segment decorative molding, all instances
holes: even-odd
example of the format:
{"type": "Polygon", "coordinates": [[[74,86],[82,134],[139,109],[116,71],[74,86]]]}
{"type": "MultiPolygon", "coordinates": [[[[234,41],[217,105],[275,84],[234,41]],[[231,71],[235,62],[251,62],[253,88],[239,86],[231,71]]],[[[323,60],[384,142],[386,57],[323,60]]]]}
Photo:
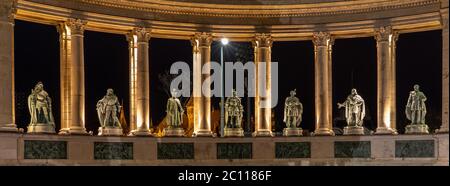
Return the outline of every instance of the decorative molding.
{"type": "Polygon", "coordinates": [[[17,13],[17,1],[19,0],[1,0],[0,3],[0,22],[5,21],[12,23],[13,23],[15,18],[15,14],[17,13]]]}
{"type": "Polygon", "coordinates": [[[66,23],[66,25],[70,28],[71,34],[72,35],[83,35],[84,33],[85,26],[87,23],[87,21],[79,19],[71,18],[69,18],[66,23]]]}
{"type": "Polygon", "coordinates": [[[442,9],[440,12],[441,16],[441,22],[442,28],[443,30],[447,30],[448,32],[449,26],[449,10],[447,7],[446,9],[442,9]]]}
{"type": "Polygon", "coordinates": [[[334,44],[334,39],[329,32],[325,32],[319,31],[321,32],[314,32],[313,35],[313,42],[315,46],[330,46],[334,44]]]}
{"type": "Polygon", "coordinates": [[[393,30],[392,26],[384,26],[375,30],[375,38],[377,41],[378,42],[389,42],[393,41],[393,42],[397,41],[398,37],[398,33],[397,32],[393,30]]]}
{"type": "Polygon", "coordinates": [[[213,40],[212,34],[210,33],[204,32],[200,32],[202,33],[196,33],[191,41],[191,43],[194,47],[195,49],[195,46],[200,47],[210,47],[211,44],[213,40]]]}
{"type": "Polygon", "coordinates": [[[258,47],[256,48],[265,47],[272,47],[273,42],[273,38],[272,38],[271,34],[263,33],[259,33],[255,34],[255,36],[253,42],[252,40],[253,47],[258,47]]]}
{"type": "Polygon", "coordinates": [[[115,0],[74,0],[73,4],[81,6],[93,5],[147,12],[159,14],[190,15],[216,17],[254,17],[258,18],[277,17],[284,17],[299,16],[297,17],[312,16],[337,15],[342,14],[353,14],[406,8],[421,7],[435,4],[439,5],[441,0],[406,0],[374,1],[369,0],[349,1],[322,3],[299,4],[283,5],[278,5],[274,7],[270,5],[235,5],[213,4],[200,3],[178,2],[163,0],[131,1],[115,0]]]}
{"type": "Polygon", "coordinates": [[[131,35],[136,35],[137,37],[137,42],[139,43],[143,42],[144,43],[148,43],[149,39],[150,41],[151,35],[151,29],[142,27],[137,27],[139,28],[134,28],[131,33],[133,34],[131,35]]]}

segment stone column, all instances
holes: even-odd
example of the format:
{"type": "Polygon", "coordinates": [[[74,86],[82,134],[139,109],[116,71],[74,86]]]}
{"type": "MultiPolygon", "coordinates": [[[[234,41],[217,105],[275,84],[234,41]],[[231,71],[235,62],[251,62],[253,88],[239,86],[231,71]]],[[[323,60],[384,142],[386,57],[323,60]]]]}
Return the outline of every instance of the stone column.
{"type": "Polygon", "coordinates": [[[136,70],[137,64],[137,37],[134,33],[130,33],[126,35],[126,36],[129,46],[129,92],[130,96],[129,115],[130,120],[129,124],[130,128],[130,133],[132,136],[131,131],[135,131],[137,128],[137,124],[136,119],[137,121],[136,106],[136,82],[137,68],[136,70]]]}
{"type": "Polygon", "coordinates": [[[70,28],[67,23],[58,24],[57,29],[59,33],[60,51],[60,97],[61,105],[60,109],[61,117],[61,128],[58,134],[69,134],[71,113],[71,70],[72,61],[71,40],[71,35],[70,28]]]}
{"type": "Polygon", "coordinates": [[[212,35],[209,33],[202,32],[204,33],[198,33],[192,38],[191,42],[193,46],[193,79],[194,113],[194,136],[201,137],[208,137],[213,135],[211,129],[211,107],[210,98],[211,90],[207,87],[202,93],[202,84],[208,85],[210,84],[209,80],[210,72],[202,73],[202,69],[204,65],[209,65],[210,61],[210,56],[212,39],[212,35]]]}
{"type": "Polygon", "coordinates": [[[149,73],[149,42],[151,34],[150,30],[143,28],[135,28],[132,32],[133,42],[135,42],[136,49],[133,53],[136,55],[133,60],[136,60],[130,65],[134,67],[130,69],[130,81],[134,81],[133,86],[130,85],[130,93],[134,90],[133,97],[130,94],[130,102],[133,102],[136,112],[136,126],[133,126],[134,130],[130,132],[132,135],[141,136],[148,136],[152,135],[149,128],[150,124],[150,106],[149,73]]]}
{"type": "MultiPolygon", "coordinates": [[[[71,58],[70,56],[71,63],[69,72],[70,86],[70,110],[68,111],[70,114],[70,125],[68,130],[70,134],[87,134],[85,127],[85,93],[84,62],[84,45],[83,41],[84,37],[84,28],[86,23],[87,22],[79,19],[70,19],[65,23],[70,31],[70,36],[71,58]]],[[[67,84],[62,86],[68,86],[67,84]]]]}
{"type": "Polygon", "coordinates": [[[395,59],[395,46],[398,36],[391,26],[381,27],[375,31],[375,38],[377,42],[377,97],[378,101],[377,108],[377,117],[378,121],[377,128],[375,134],[397,134],[396,129],[396,75],[395,71],[396,66],[395,59]]]}
{"type": "Polygon", "coordinates": [[[449,17],[448,0],[447,2],[447,8],[441,10],[442,32],[442,124],[438,132],[443,133],[448,133],[449,131],[449,24],[449,17]]]}
{"type": "Polygon", "coordinates": [[[271,49],[273,41],[271,35],[262,33],[264,34],[256,34],[254,39],[252,43],[253,43],[255,58],[255,131],[252,136],[272,136],[271,126],[272,122],[271,107],[271,49]]]}
{"type": "Polygon", "coordinates": [[[332,60],[331,62],[332,47],[334,40],[329,32],[313,32],[313,38],[315,58],[315,119],[315,124],[316,128],[313,135],[320,136],[329,136],[334,135],[332,128],[332,60]]]}
{"type": "Polygon", "coordinates": [[[14,95],[14,15],[16,11],[17,1],[13,0],[2,0],[0,3],[0,131],[4,131],[17,132],[17,128],[15,124],[14,95]]]}

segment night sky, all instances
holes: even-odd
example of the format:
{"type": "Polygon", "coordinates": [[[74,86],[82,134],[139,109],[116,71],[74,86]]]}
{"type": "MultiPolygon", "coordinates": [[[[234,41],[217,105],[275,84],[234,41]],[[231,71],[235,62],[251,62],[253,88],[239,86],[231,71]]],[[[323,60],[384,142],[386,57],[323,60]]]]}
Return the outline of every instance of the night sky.
{"type": "MultiPolygon", "coordinates": [[[[21,128],[26,128],[29,122],[29,116],[26,99],[37,82],[42,81],[53,102],[53,109],[57,130],[60,128],[59,106],[60,102],[59,59],[59,36],[55,26],[38,24],[16,20],[15,33],[15,74],[16,124],[21,128]]],[[[419,33],[401,34],[397,43],[397,128],[400,133],[404,133],[404,126],[408,124],[404,112],[407,99],[413,85],[417,83],[428,98],[427,102],[427,123],[431,129],[439,128],[441,121],[441,63],[442,49],[441,30],[419,33]]],[[[116,94],[124,104],[128,121],[129,95],[129,77],[128,44],[124,35],[119,35],[89,31],[85,31],[84,45],[85,53],[85,84],[86,126],[87,130],[96,132],[99,125],[96,112],[96,102],[104,96],[107,88],[113,88],[116,94]]],[[[356,88],[366,103],[366,116],[364,126],[371,130],[376,129],[376,92],[377,88],[376,55],[376,43],[374,37],[350,39],[337,39],[333,47],[333,126],[342,128],[345,124],[343,120],[342,110],[338,110],[336,103],[344,101],[352,88],[356,88]]],[[[294,41],[289,42],[274,42],[272,50],[272,62],[279,62],[278,104],[274,109],[276,124],[276,131],[281,132],[284,126],[282,122],[284,100],[292,89],[297,89],[297,94],[304,107],[302,128],[309,131],[314,131],[314,50],[312,41],[294,41]]],[[[165,105],[168,97],[167,84],[160,80],[169,71],[171,64],[177,61],[186,61],[192,68],[192,48],[190,42],[186,40],[178,40],[151,38],[149,47],[150,63],[150,99],[152,122],[155,126],[165,115],[165,105]]],[[[231,43],[225,49],[225,61],[244,61],[253,60],[253,50],[250,42],[242,43],[231,43]]],[[[217,42],[213,42],[211,49],[212,61],[219,61],[220,47],[217,42]]],[[[218,108],[219,98],[213,98],[213,107],[218,108]]],[[[247,99],[243,99],[244,108],[247,108],[247,99]]],[[[182,102],[188,99],[182,98],[182,102]]]]}

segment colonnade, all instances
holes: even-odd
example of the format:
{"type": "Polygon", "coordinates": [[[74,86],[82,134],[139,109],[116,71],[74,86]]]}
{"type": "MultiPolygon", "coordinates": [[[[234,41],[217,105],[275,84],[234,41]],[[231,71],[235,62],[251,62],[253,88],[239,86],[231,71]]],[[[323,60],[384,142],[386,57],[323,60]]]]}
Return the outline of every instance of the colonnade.
{"type": "MultiPolygon", "coordinates": [[[[60,55],[61,129],[60,134],[86,134],[85,123],[85,100],[84,49],[83,38],[86,21],[74,18],[70,18],[56,25],[60,36],[60,55]]],[[[150,93],[149,74],[151,70],[149,63],[149,41],[153,32],[150,28],[136,27],[125,36],[129,43],[130,97],[130,129],[132,135],[143,136],[151,135],[150,126],[150,93]]],[[[373,34],[377,44],[377,110],[378,122],[375,134],[396,134],[396,76],[395,72],[396,44],[398,32],[388,25],[376,28],[373,34]]],[[[14,1],[1,1],[0,6],[0,131],[17,131],[14,119],[14,19],[16,7],[14,1]]],[[[314,44],[315,66],[315,135],[334,135],[332,128],[332,47],[334,40],[332,33],[324,31],[312,32],[312,40],[314,44]]],[[[211,125],[211,108],[210,91],[202,92],[202,84],[207,81],[210,74],[201,73],[202,66],[210,62],[211,44],[214,39],[213,33],[203,32],[193,34],[191,39],[193,56],[194,132],[195,136],[212,136],[211,125]]],[[[255,55],[255,63],[265,62],[267,74],[263,77],[256,76],[256,87],[262,82],[266,82],[265,96],[259,96],[260,89],[256,88],[255,107],[255,136],[271,136],[271,108],[261,108],[261,103],[270,104],[271,96],[271,72],[270,67],[273,39],[270,33],[256,33],[252,41],[255,55]]],[[[448,8],[441,10],[442,36],[443,49],[442,58],[442,125],[438,132],[448,132],[449,117],[448,80],[449,63],[448,48],[448,8]]],[[[256,64],[256,75],[259,70],[256,64]]]]}

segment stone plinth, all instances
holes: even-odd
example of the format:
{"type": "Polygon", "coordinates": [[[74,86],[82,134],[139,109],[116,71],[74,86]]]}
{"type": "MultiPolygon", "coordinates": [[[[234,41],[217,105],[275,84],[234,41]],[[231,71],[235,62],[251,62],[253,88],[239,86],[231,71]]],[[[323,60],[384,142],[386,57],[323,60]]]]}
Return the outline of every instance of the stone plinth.
{"type": "Polygon", "coordinates": [[[98,135],[101,136],[122,136],[123,134],[123,130],[121,128],[115,127],[99,127],[98,130],[98,135]]]}
{"type": "Polygon", "coordinates": [[[184,136],[185,132],[183,128],[165,128],[164,131],[164,136],[176,137],[180,137],[184,136]]]}
{"type": "Polygon", "coordinates": [[[55,133],[55,129],[53,125],[45,124],[32,124],[28,126],[28,128],[27,133],[55,133]]]}
{"type": "Polygon", "coordinates": [[[429,127],[425,124],[410,124],[405,127],[405,133],[408,134],[427,134],[429,133],[428,128],[429,127]]]}
{"type": "Polygon", "coordinates": [[[300,128],[284,128],[283,131],[283,136],[302,136],[302,134],[303,130],[300,128]]]}
{"type": "Polygon", "coordinates": [[[364,128],[360,126],[348,126],[344,127],[344,135],[364,135],[364,128]]]}
{"type": "Polygon", "coordinates": [[[224,137],[242,137],[244,136],[244,132],[242,128],[224,128],[224,137]]]}

